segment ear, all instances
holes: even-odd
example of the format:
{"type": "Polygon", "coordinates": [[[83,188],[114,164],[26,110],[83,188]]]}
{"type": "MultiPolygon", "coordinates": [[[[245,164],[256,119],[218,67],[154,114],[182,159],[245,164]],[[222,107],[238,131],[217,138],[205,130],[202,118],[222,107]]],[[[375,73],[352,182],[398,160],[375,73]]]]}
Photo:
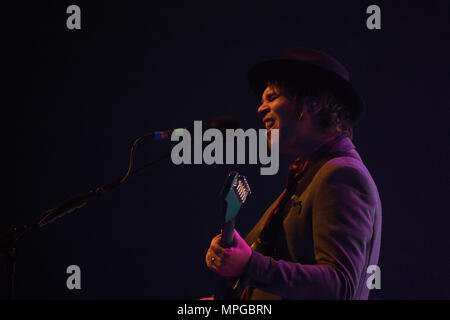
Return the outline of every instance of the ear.
{"type": "Polygon", "coordinates": [[[313,115],[317,115],[319,112],[323,107],[324,101],[318,96],[315,97],[307,98],[306,101],[305,101],[308,112],[313,115]]]}

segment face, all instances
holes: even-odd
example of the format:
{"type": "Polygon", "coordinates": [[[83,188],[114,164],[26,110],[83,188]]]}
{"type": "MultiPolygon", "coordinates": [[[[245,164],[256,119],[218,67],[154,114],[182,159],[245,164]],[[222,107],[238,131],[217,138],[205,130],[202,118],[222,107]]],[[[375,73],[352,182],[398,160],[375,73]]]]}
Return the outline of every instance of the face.
{"type": "Polygon", "coordinates": [[[297,130],[298,120],[300,113],[299,107],[294,103],[294,99],[283,94],[278,89],[273,86],[267,86],[262,95],[261,105],[258,109],[258,114],[260,115],[265,126],[268,131],[268,141],[270,147],[271,141],[271,136],[270,131],[273,129],[279,129],[279,151],[285,153],[290,153],[295,147],[297,136],[297,130]]]}

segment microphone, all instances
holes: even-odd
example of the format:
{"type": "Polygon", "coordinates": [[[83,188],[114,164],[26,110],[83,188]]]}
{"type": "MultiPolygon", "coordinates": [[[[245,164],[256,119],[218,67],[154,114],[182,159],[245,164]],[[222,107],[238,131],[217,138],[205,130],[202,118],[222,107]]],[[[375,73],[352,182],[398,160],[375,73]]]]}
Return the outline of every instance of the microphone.
{"type": "MultiPolygon", "coordinates": [[[[217,116],[208,124],[203,126],[204,129],[214,128],[223,131],[226,129],[236,129],[240,127],[239,121],[232,116],[217,116]]],[[[192,132],[194,126],[190,126],[190,127],[170,129],[171,130],[159,131],[154,132],[150,135],[152,135],[154,140],[168,140],[171,136],[174,131],[182,130],[184,129],[192,132]]]]}

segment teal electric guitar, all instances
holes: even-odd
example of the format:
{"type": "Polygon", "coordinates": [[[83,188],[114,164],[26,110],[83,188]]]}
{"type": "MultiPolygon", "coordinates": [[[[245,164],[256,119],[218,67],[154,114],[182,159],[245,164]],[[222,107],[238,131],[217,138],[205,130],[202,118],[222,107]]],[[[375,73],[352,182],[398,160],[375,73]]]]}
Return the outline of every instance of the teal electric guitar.
{"type": "MultiPolygon", "coordinates": [[[[222,203],[223,226],[222,228],[220,245],[225,248],[233,246],[234,242],[234,230],[236,217],[242,205],[246,200],[251,191],[246,179],[244,176],[234,171],[229,173],[221,192],[220,196],[222,203]]],[[[234,287],[236,287],[236,283],[231,279],[223,277],[218,277],[217,279],[214,299],[217,300],[229,299],[234,287]]]]}

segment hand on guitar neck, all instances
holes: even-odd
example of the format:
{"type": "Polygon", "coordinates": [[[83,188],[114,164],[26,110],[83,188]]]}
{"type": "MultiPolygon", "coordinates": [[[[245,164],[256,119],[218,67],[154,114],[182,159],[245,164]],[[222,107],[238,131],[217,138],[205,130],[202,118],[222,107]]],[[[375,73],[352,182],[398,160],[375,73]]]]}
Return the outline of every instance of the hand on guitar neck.
{"type": "Polygon", "coordinates": [[[240,277],[243,273],[252,253],[251,249],[245,241],[235,229],[234,232],[234,246],[227,248],[222,247],[220,243],[221,239],[221,233],[212,239],[210,246],[206,255],[206,265],[213,271],[223,277],[240,277]]]}
{"type": "Polygon", "coordinates": [[[222,203],[222,211],[223,225],[221,233],[212,239],[211,243],[206,255],[206,263],[208,267],[217,274],[216,285],[214,299],[220,300],[231,298],[231,295],[237,287],[239,281],[235,281],[229,278],[238,278],[243,274],[246,266],[252,254],[252,250],[235,229],[235,219],[241,207],[245,202],[251,191],[245,177],[234,171],[229,173],[226,179],[220,195],[222,203]],[[230,280],[234,281],[235,285],[230,285],[230,280]]]}

